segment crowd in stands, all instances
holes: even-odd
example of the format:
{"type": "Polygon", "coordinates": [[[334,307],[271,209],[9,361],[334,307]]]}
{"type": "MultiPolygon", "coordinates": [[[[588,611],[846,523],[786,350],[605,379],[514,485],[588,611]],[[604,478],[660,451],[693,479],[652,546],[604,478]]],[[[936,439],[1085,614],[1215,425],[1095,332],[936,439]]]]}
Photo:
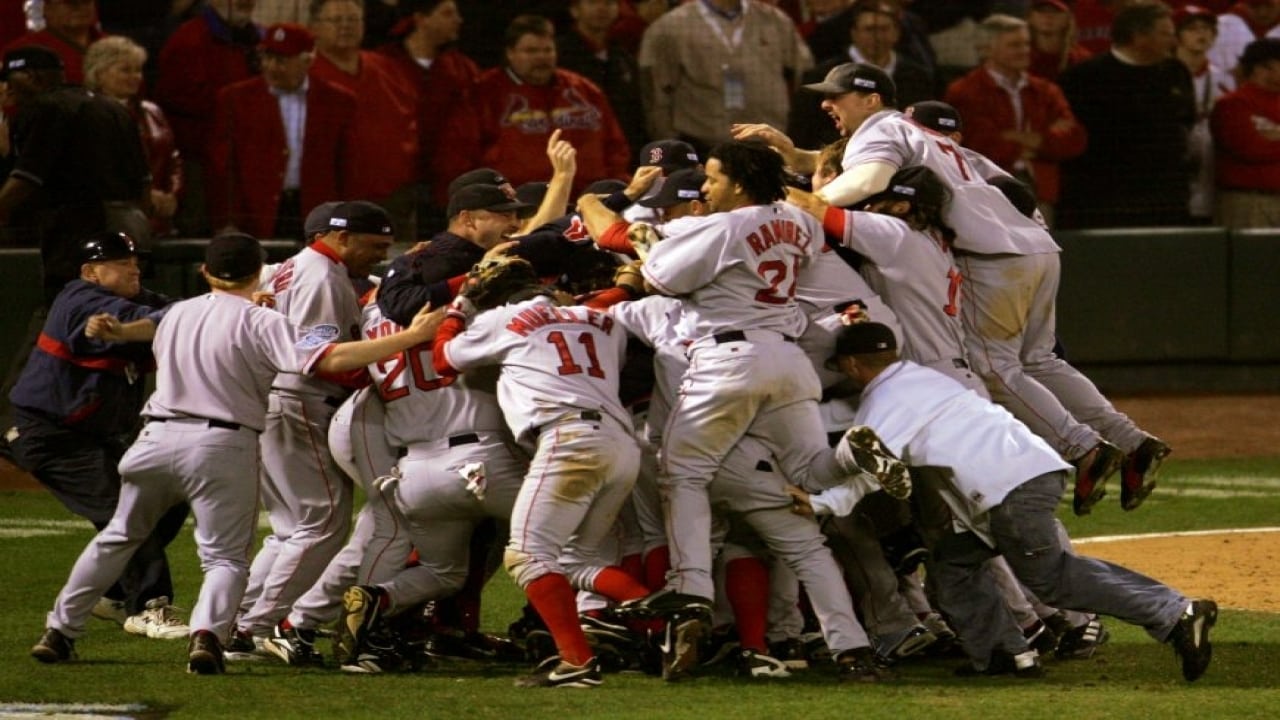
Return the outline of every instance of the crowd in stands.
{"type": "MultiPolygon", "coordinates": [[[[32,178],[43,192],[0,192],[0,240],[32,246],[67,203],[137,201],[153,236],[205,236],[230,227],[266,236],[301,238],[301,218],[322,202],[359,196],[388,208],[402,242],[429,237],[444,227],[449,181],[478,166],[495,167],[517,186],[549,177],[544,147],[555,129],[578,150],[575,194],[597,179],[626,179],[649,140],[681,139],[703,155],[740,122],[785,127],[801,147],[817,148],[837,137],[835,126],[801,83],[819,81],[832,67],[851,60],[879,66],[894,79],[901,108],[921,100],[946,99],[964,118],[963,142],[1032,187],[1051,226],[1064,229],[1213,223],[1237,228],[1275,225],[1280,195],[1280,0],[988,0],[959,3],[942,0],[209,0],[113,3],[90,0],[0,1],[0,46],[8,53],[38,45],[60,58],[65,81],[121,104],[137,124],[152,183],[139,197],[110,197],[80,188],[74,198],[55,197],[63,182],[32,178]],[[1117,11],[1135,3],[1150,8],[1116,23],[1117,11]]],[[[23,89],[1,82],[6,120],[0,127],[0,169],[10,176],[22,147],[23,89]]],[[[68,158],[68,173],[86,158],[68,158]]]]}

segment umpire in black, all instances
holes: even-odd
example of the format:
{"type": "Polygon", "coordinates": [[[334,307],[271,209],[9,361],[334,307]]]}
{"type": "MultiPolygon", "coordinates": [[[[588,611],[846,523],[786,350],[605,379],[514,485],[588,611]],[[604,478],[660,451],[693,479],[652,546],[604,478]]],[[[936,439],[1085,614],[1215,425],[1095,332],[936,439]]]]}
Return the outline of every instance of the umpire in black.
{"type": "Polygon", "coordinates": [[[18,108],[10,126],[14,161],[7,178],[0,187],[0,231],[18,225],[31,229],[29,233],[7,233],[11,241],[40,247],[45,301],[50,303],[66,283],[80,275],[76,254],[78,245],[87,235],[109,229],[126,232],[138,242],[149,244],[149,227],[144,210],[149,200],[150,174],[137,126],[123,105],[76,86],[65,85],[62,62],[54,52],[37,45],[7,51],[0,66],[0,80],[7,83],[9,98],[18,108]]]}
{"type": "MultiPolygon", "coordinates": [[[[102,232],[82,241],[76,249],[80,277],[67,283],[55,298],[35,347],[9,396],[14,412],[14,425],[5,434],[14,462],[48,488],[70,511],[89,520],[100,531],[114,515],[121,485],[117,465],[138,427],[146,374],[155,367],[149,343],[112,343],[86,337],[84,331],[90,317],[106,312],[126,321],[148,318],[159,321],[171,299],[141,287],[137,252],[132,239],[123,233],[102,232]]],[[[127,616],[142,616],[149,602],[174,596],[165,548],[180,530],[188,511],[185,503],[170,510],[138,551],[115,586],[105,594],[107,608],[118,611],[112,619],[124,623],[127,616]]]]}

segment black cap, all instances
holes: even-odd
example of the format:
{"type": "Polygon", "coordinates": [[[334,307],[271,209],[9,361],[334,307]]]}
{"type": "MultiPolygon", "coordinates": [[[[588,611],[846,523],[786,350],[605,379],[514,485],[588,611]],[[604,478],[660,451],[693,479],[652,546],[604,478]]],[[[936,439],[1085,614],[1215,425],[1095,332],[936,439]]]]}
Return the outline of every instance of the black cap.
{"type": "Polygon", "coordinates": [[[1280,60],[1280,38],[1264,38],[1249,43],[1245,48],[1240,58],[1241,72],[1247,75],[1258,65],[1275,60],[1280,60]]]}
{"type": "Polygon", "coordinates": [[[670,174],[677,170],[696,167],[700,162],[696,151],[688,142],[672,139],[651,142],[643,147],[639,155],[640,165],[655,166],[660,166],[665,174],[670,174]]]}
{"type": "Polygon", "coordinates": [[[304,221],[304,236],[309,242],[316,234],[323,234],[330,231],[329,222],[334,210],[343,203],[339,201],[331,201],[320,204],[310,211],[304,221]]]}
{"type": "Polygon", "coordinates": [[[626,182],[616,179],[603,179],[594,181],[586,186],[582,194],[604,195],[608,195],[625,190],[627,186],[626,182]]]}
{"type": "Polygon", "coordinates": [[[92,262],[102,262],[118,260],[139,255],[135,243],[131,237],[124,233],[112,231],[104,231],[93,235],[81,243],[77,251],[77,256],[80,264],[92,262]]]}
{"type": "Polygon", "coordinates": [[[391,218],[381,206],[367,201],[351,201],[342,203],[333,209],[328,224],[329,230],[344,231],[352,233],[387,236],[393,235],[391,218]]]}
{"type": "Polygon", "coordinates": [[[836,338],[836,356],[870,354],[894,350],[898,347],[896,338],[892,330],[886,325],[875,322],[861,322],[841,327],[836,338]]]}
{"type": "Polygon", "coordinates": [[[544,181],[532,181],[523,184],[516,189],[516,199],[521,202],[531,206],[539,206],[547,193],[549,183],[544,181]]]}
{"type": "Polygon", "coordinates": [[[1029,218],[1033,218],[1038,206],[1037,198],[1033,189],[1025,183],[1011,176],[1005,175],[999,175],[986,179],[987,183],[999,189],[1021,214],[1029,218]]]}
{"type": "Polygon", "coordinates": [[[917,123],[929,129],[945,134],[963,131],[963,120],[955,107],[942,101],[929,100],[915,103],[907,108],[903,113],[917,123]]]}
{"type": "Polygon", "coordinates": [[[803,85],[804,89],[829,95],[839,95],[851,92],[878,93],[881,97],[884,105],[893,106],[896,102],[896,87],[891,77],[881,69],[872,65],[863,63],[844,63],[830,70],[822,82],[803,85]]]}
{"type": "Polygon", "coordinates": [[[661,188],[654,196],[640,199],[637,204],[651,208],[666,208],[677,204],[704,198],[701,189],[706,180],[705,174],[697,169],[684,169],[675,172],[663,179],[661,188]]]}
{"type": "Polygon", "coordinates": [[[514,211],[518,213],[533,207],[516,199],[513,193],[506,192],[502,187],[486,184],[474,184],[463,187],[450,197],[447,212],[448,218],[453,218],[465,210],[487,210],[493,212],[509,212],[514,211]]]}
{"type": "Polygon", "coordinates": [[[232,232],[215,236],[206,248],[205,261],[205,270],[210,276],[227,281],[239,280],[252,276],[260,272],[263,262],[264,253],[259,241],[252,236],[244,233],[232,232]]]}
{"type": "Polygon", "coordinates": [[[56,70],[64,70],[64,63],[57,54],[48,48],[37,45],[32,45],[11,50],[5,53],[0,68],[0,80],[7,80],[10,73],[21,71],[56,70]]]}
{"type": "Polygon", "coordinates": [[[455,178],[448,186],[447,195],[451,198],[464,187],[471,185],[480,184],[502,186],[510,186],[509,180],[496,170],[489,168],[479,168],[462,174],[455,178]]]}
{"type": "Polygon", "coordinates": [[[951,192],[942,180],[929,167],[917,165],[904,167],[895,172],[885,190],[867,199],[864,203],[882,199],[897,199],[910,201],[917,207],[939,211],[950,200],[951,192]]]}

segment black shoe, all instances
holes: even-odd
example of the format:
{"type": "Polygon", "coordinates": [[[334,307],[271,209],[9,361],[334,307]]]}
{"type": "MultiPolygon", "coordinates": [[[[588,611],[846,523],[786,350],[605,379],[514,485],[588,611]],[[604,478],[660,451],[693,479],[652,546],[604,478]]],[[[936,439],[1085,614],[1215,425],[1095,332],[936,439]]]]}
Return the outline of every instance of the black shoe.
{"type": "Polygon", "coordinates": [[[415,667],[412,658],[407,658],[403,649],[392,635],[383,630],[366,634],[351,656],[341,663],[340,668],[342,672],[361,674],[375,674],[396,672],[415,667]]]}
{"type": "Polygon", "coordinates": [[[735,656],[740,648],[739,639],[736,628],[732,625],[724,625],[713,628],[707,636],[707,640],[704,644],[704,652],[700,653],[700,667],[710,667],[716,665],[735,656]]]}
{"type": "Polygon", "coordinates": [[[1173,450],[1168,444],[1154,437],[1147,437],[1137,449],[1125,457],[1121,470],[1121,506],[1126,511],[1131,511],[1140,506],[1156,487],[1156,476],[1163,461],[1173,450]]]}
{"type": "Polygon", "coordinates": [[[933,644],[937,638],[923,624],[918,624],[883,637],[878,637],[873,640],[873,646],[877,663],[883,667],[890,667],[903,659],[921,652],[933,644]]]}
{"type": "Polygon", "coordinates": [[[240,630],[234,630],[230,639],[224,649],[224,660],[232,662],[245,661],[259,661],[264,659],[264,655],[258,651],[258,647],[253,635],[248,632],[240,630]]]}
{"type": "Polygon", "coordinates": [[[1188,681],[1194,681],[1203,675],[1210,663],[1212,656],[1212,647],[1209,637],[1210,630],[1216,622],[1218,609],[1216,603],[1211,600],[1194,600],[1190,605],[1174,627],[1167,639],[1181,659],[1183,676],[1188,681]]]}
{"type": "Polygon", "coordinates": [[[1059,637],[1048,624],[1038,618],[1033,625],[1023,629],[1023,634],[1029,646],[1042,656],[1048,656],[1056,650],[1060,641],[1059,637]]]}
{"type": "Polygon", "coordinates": [[[850,682],[873,683],[894,677],[892,673],[878,664],[871,647],[864,647],[845,651],[836,656],[835,661],[837,665],[837,677],[840,682],[850,682]]]}
{"type": "Polygon", "coordinates": [[[1105,484],[1108,478],[1118,470],[1125,459],[1124,453],[1113,445],[1105,441],[1100,441],[1097,445],[1075,461],[1076,475],[1073,503],[1073,508],[1076,515],[1081,516],[1089,514],[1093,506],[1105,496],[1105,484]]]}
{"type": "Polygon", "coordinates": [[[189,644],[187,672],[192,674],[209,675],[221,674],[225,673],[224,656],[224,651],[221,644],[215,635],[207,630],[197,630],[191,636],[189,644]]]}
{"type": "Polygon", "coordinates": [[[49,664],[71,660],[77,657],[74,647],[75,641],[54,628],[47,628],[38,641],[30,650],[31,656],[40,662],[49,664]]]}
{"type": "Polygon", "coordinates": [[[385,591],[377,587],[356,585],[349,588],[344,594],[342,615],[338,625],[339,634],[337,643],[338,647],[345,651],[345,657],[341,657],[343,665],[356,662],[358,655],[367,641],[371,632],[381,617],[380,600],[385,591]]]}
{"type": "Polygon", "coordinates": [[[792,675],[785,664],[781,660],[751,649],[739,649],[737,660],[737,674],[748,679],[761,679],[786,678],[792,675]]]}
{"type": "Polygon", "coordinates": [[[625,616],[650,618],[657,617],[667,618],[679,614],[704,614],[709,617],[712,609],[712,600],[703,597],[674,591],[669,589],[661,589],[643,597],[621,603],[617,609],[619,614],[625,616]]]}
{"type": "Polygon", "coordinates": [[[596,687],[602,684],[602,675],[598,660],[593,657],[581,666],[575,666],[563,661],[557,656],[551,656],[537,666],[532,674],[516,679],[516,686],[525,688],[544,687],[587,688],[596,687]]]}
{"type": "Polygon", "coordinates": [[[1095,654],[1099,646],[1106,643],[1109,638],[1109,633],[1099,619],[1092,619],[1084,625],[1072,628],[1060,637],[1055,653],[1056,657],[1060,659],[1089,659],[1095,654]]]}
{"type": "Polygon", "coordinates": [[[990,662],[985,670],[978,670],[972,664],[968,662],[956,669],[955,676],[963,677],[1013,675],[1025,679],[1043,678],[1044,672],[1038,653],[1034,650],[1028,650],[1016,655],[1003,651],[996,650],[992,655],[990,662]]]}
{"type": "Polygon", "coordinates": [[[667,622],[659,648],[662,654],[662,678],[667,681],[676,681],[687,677],[698,663],[699,645],[703,637],[710,632],[710,626],[703,613],[698,612],[690,616],[675,615],[667,622]]]}
{"type": "Polygon", "coordinates": [[[790,669],[807,669],[809,666],[803,642],[798,638],[790,638],[769,644],[769,655],[781,661],[790,669]]]}
{"type": "Polygon", "coordinates": [[[316,650],[315,645],[317,635],[315,630],[290,627],[285,628],[283,621],[273,629],[272,635],[264,642],[264,648],[291,666],[324,666],[324,656],[316,650]]]}

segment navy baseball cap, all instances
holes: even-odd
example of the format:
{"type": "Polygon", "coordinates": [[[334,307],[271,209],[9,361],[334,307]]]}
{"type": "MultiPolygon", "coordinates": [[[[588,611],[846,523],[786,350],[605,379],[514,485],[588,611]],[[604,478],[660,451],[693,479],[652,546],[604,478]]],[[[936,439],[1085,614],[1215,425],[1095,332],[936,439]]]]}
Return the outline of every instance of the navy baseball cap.
{"type": "Polygon", "coordinates": [[[603,179],[594,181],[586,186],[582,194],[607,195],[611,195],[626,189],[627,183],[621,180],[615,179],[603,179]]]}
{"type": "Polygon", "coordinates": [[[130,236],[122,232],[104,231],[91,236],[81,243],[77,250],[78,259],[80,264],[95,262],[106,262],[133,257],[139,254],[134,241],[130,236]]]}
{"type": "Polygon", "coordinates": [[[480,168],[469,171],[458,176],[450,183],[447,189],[447,195],[451,198],[460,190],[468,185],[482,184],[511,187],[509,180],[496,170],[489,168],[480,168]]]}
{"type": "Polygon", "coordinates": [[[331,201],[320,204],[310,211],[304,221],[304,237],[309,240],[318,234],[324,234],[330,231],[329,222],[334,210],[343,203],[339,201],[331,201]]]}
{"type": "Polygon", "coordinates": [[[918,207],[939,210],[951,199],[951,192],[940,178],[927,166],[918,165],[903,167],[894,173],[886,189],[860,202],[859,206],[878,200],[886,199],[905,200],[918,207]]]}
{"type": "Polygon", "coordinates": [[[327,225],[330,230],[344,231],[352,233],[387,236],[393,235],[391,219],[384,209],[378,205],[367,201],[352,201],[342,203],[333,209],[327,225]]]}
{"type": "Polygon", "coordinates": [[[884,105],[893,106],[896,102],[896,87],[891,77],[881,69],[870,64],[849,62],[839,65],[830,70],[822,82],[802,85],[803,89],[827,95],[841,95],[852,92],[869,93],[876,93],[880,95],[884,105]]]}
{"type": "Polygon", "coordinates": [[[523,184],[516,189],[516,197],[518,201],[533,206],[539,206],[545,197],[550,183],[543,181],[532,181],[523,184]]]}
{"type": "Polygon", "coordinates": [[[886,325],[875,322],[860,322],[841,327],[836,338],[835,356],[871,354],[888,351],[896,350],[898,346],[896,337],[891,329],[886,325]]]}
{"type": "Polygon", "coordinates": [[[460,189],[450,197],[446,215],[451,219],[466,210],[485,210],[498,213],[514,211],[518,214],[533,209],[533,206],[519,201],[513,192],[509,193],[500,186],[487,184],[472,184],[460,189]]]}
{"type": "Polygon", "coordinates": [[[12,72],[47,70],[64,70],[64,64],[60,57],[53,51],[45,47],[37,45],[31,45],[7,51],[4,55],[0,70],[0,81],[6,80],[12,72]]]}
{"type": "Polygon", "coordinates": [[[263,263],[264,253],[259,241],[252,236],[244,233],[233,232],[215,236],[206,248],[205,259],[205,271],[212,277],[229,281],[247,278],[260,272],[263,263]]]}
{"type": "Polygon", "coordinates": [[[637,204],[651,208],[666,208],[681,203],[697,200],[704,199],[701,189],[706,180],[705,173],[695,168],[690,168],[677,171],[663,179],[661,188],[654,196],[640,199],[637,204]]]}
{"type": "Polygon", "coordinates": [[[919,124],[934,131],[946,134],[963,131],[963,121],[958,111],[953,105],[940,101],[931,100],[913,103],[903,113],[919,124]]]}
{"type": "Polygon", "coordinates": [[[697,167],[701,162],[695,150],[688,142],[672,139],[653,141],[642,148],[639,156],[641,165],[660,166],[665,176],[681,169],[697,167]]]}

